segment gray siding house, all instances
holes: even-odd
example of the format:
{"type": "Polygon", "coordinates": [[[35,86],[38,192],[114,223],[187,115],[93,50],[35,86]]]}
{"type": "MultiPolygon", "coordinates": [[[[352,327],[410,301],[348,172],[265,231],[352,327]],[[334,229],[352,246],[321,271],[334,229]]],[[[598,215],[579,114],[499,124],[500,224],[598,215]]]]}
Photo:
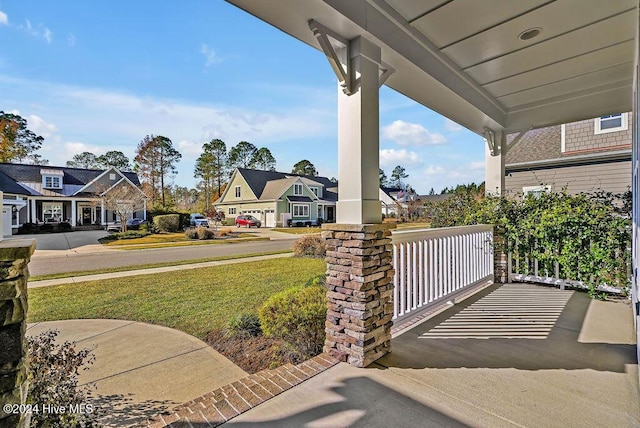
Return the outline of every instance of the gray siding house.
{"type": "Polygon", "coordinates": [[[584,192],[607,191],[615,193],[622,193],[628,190],[631,184],[631,139],[632,130],[631,115],[624,113],[528,131],[507,153],[505,161],[505,195],[516,196],[531,192],[560,191],[566,188],[568,193],[573,194],[584,192]]]}
{"type": "MultiPolygon", "coordinates": [[[[103,196],[121,186],[129,186],[142,194],[137,173],[120,171],[115,168],[110,168],[103,170],[94,170],[77,168],[0,163],[0,189],[3,193],[2,197],[4,221],[2,235],[10,235],[16,233],[19,227],[26,223],[55,223],[68,222],[72,226],[105,225],[116,220],[116,213],[105,206],[103,196]]],[[[146,218],[146,205],[142,209],[132,215],[135,217],[146,218]]]]}

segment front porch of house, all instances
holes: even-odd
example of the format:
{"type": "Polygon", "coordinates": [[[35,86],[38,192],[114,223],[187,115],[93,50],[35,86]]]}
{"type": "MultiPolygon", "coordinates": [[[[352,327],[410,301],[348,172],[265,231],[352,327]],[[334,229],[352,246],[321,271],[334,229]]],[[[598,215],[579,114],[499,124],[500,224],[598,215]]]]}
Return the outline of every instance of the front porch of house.
{"type": "MultiPolygon", "coordinates": [[[[529,426],[638,426],[640,422],[637,405],[639,398],[632,310],[627,302],[607,302],[592,300],[584,293],[524,284],[489,285],[473,296],[394,336],[392,352],[363,370],[341,363],[227,422],[229,426],[366,426],[475,426],[498,427],[529,426]]],[[[193,415],[192,423],[202,421],[193,415]]]]}

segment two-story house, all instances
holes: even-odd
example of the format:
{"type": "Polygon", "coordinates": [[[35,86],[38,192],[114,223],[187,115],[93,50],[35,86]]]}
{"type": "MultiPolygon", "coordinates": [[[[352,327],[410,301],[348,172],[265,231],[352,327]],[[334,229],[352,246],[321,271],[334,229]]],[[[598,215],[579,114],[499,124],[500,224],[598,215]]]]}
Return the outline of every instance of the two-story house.
{"type": "MultiPolygon", "coordinates": [[[[129,186],[142,194],[137,174],[133,172],[124,172],[114,168],[103,170],[96,170],[62,167],[0,163],[0,190],[3,194],[4,235],[14,234],[23,223],[50,223],[69,222],[72,226],[89,225],[104,225],[115,220],[115,213],[106,206],[103,196],[119,186],[129,186]]],[[[146,205],[133,215],[143,219],[146,215],[146,205]]]]}
{"type": "Polygon", "coordinates": [[[582,121],[528,131],[506,154],[505,165],[505,194],[515,196],[530,192],[559,191],[564,189],[571,194],[594,192],[602,190],[617,193],[622,193],[628,190],[631,184],[631,151],[632,131],[631,114],[622,113],[582,121]]]}
{"type": "Polygon", "coordinates": [[[335,221],[335,210],[337,199],[337,184],[324,177],[310,176],[303,176],[272,171],[237,168],[232,174],[223,194],[215,203],[215,208],[224,212],[229,224],[233,224],[236,216],[242,214],[250,214],[262,221],[265,227],[286,226],[289,219],[294,223],[304,222],[318,223],[318,219],[327,222],[335,221]]]}

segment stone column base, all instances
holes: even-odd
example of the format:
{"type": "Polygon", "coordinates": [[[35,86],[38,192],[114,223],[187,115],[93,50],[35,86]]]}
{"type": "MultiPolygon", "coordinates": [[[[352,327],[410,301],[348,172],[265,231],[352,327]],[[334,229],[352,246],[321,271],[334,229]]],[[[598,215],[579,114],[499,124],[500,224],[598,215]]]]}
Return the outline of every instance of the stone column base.
{"type": "Polygon", "coordinates": [[[338,224],[323,224],[322,236],[327,244],[327,306],[326,337],[324,352],[357,367],[365,367],[390,351],[391,347],[391,332],[393,312],[393,277],[391,231],[396,225],[384,224],[368,224],[360,225],[338,224]]]}
{"type": "Polygon", "coordinates": [[[23,427],[29,426],[29,416],[24,414],[7,414],[1,410],[5,404],[25,404],[28,389],[26,357],[28,347],[25,335],[26,329],[28,263],[35,248],[35,242],[26,240],[5,240],[0,243],[0,426],[23,427]]]}

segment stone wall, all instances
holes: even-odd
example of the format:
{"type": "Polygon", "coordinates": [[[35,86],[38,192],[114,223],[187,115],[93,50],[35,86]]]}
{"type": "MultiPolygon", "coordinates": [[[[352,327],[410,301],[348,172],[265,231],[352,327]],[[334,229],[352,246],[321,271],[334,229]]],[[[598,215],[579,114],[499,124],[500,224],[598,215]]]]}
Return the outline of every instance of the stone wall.
{"type": "Polygon", "coordinates": [[[390,351],[393,310],[393,278],[391,230],[395,225],[381,224],[351,225],[343,224],[324,224],[322,235],[327,245],[327,306],[326,337],[324,352],[340,360],[345,361],[357,367],[365,367],[390,351]]]}
{"type": "MultiPolygon", "coordinates": [[[[0,242],[0,407],[6,404],[25,404],[27,389],[27,369],[26,365],[27,343],[25,336],[26,326],[28,264],[35,247],[35,242],[27,240],[6,240],[0,242]]],[[[9,415],[0,410],[0,427],[25,427],[29,424],[28,420],[19,414],[9,415]]]]}

